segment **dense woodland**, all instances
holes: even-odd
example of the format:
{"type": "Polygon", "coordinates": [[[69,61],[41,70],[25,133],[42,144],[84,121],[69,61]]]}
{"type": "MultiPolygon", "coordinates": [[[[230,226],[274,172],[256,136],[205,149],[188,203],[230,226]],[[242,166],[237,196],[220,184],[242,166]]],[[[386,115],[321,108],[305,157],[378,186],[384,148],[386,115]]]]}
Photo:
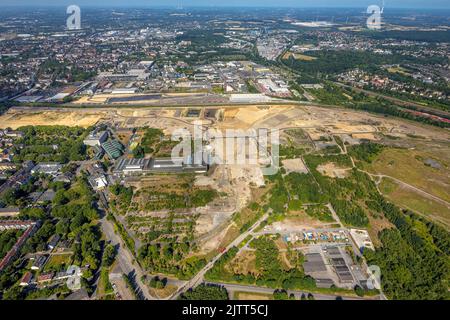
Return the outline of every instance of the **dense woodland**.
{"type": "MultiPolygon", "coordinates": [[[[49,207],[50,209],[36,207],[32,208],[25,208],[21,210],[21,217],[26,219],[39,220],[41,225],[37,232],[27,240],[21,250],[23,254],[45,251],[48,242],[53,235],[58,234],[64,239],[68,239],[72,244],[73,255],[71,260],[72,264],[86,267],[83,271],[82,285],[91,293],[90,281],[97,269],[101,266],[103,246],[101,239],[101,233],[96,222],[99,217],[98,211],[94,205],[94,194],[87,181],[86,176],[82,175],[71,185],[59,185],[57,195],[49,207]]],[[[10,299],[28,299],[46,296],[48,290],[25,290],[15,285],[25,271],[20,268],[21,262],[19,258],[0,274],[0,291],[7,289],[3,294],[10,299]]],[[[110,254],[107,254],[106,260],[110,259],[110,254]]],[[[68,294],[67,289],[60,289],[68,294]]]]}
{"type": "Polygon", "coordinates": [[[15,153],[14,162],[19,163],[28,160],[36,162],[53,162],[66,163],[70,161],[78,161],[86,159],[86,147],[83,143],[83,140],[89,131],[79,127],[53,126],[28,126],[17,129],[24,133],[24,137],[18,140],[13,151],[15,153]]]}

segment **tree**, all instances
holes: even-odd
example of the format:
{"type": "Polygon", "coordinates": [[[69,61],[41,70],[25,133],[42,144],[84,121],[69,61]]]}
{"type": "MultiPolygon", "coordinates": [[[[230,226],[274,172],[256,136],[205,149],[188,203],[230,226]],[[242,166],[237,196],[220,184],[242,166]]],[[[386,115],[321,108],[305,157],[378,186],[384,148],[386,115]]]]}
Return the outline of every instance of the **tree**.
{"type": "Polygon", "coordinates": [[[82,213],[78,213],[71,221],[70,225],[70,229],[72,232],[83,226],[83,224],[87,222],[87,220],[82,213]]]}
{"type": "Polygon", "coordinates": [[[69,201],[69,200],[66,195],[66,191],[63,189],[61,189],[57,191],[53,200],[53,205],[57,206],[58,205],[63,205],[68,203],[69,201]]]}
{"type": "Polygon", "coordinates": [[[273,294],[274,299],[277,300],[288,300],[289,298],[288,293],[284,290],[275,290],[273,294]]]}
{"type": "Polygon", "coordinates": [[[134,158],[139,159],[144,158],[145,154],[144,149],[142,146],[137,146],[133,151],[133,156],[134,158]]]}
{"type": "Polygon", "coordinates": [[[363,297],[365,293],[364,289],[360,286],[358,285],[357,284],[354,288],[355,293],[360,297],[363,297]]]}
{"type": "Polygon", "coordinates": [[[103,251],[102,265],[106,267],[110,267],[114,261],[116,254],[116,248],[112,245],[110,244],[106,246],[104,252],[103,251]]]}
{"type": "Polygon", "coordinates": [[[159,277],[155,277],[150,280],[150,287],[158,289],[164,289],[167,283],[167,278],[161,279],[159,277]]]}
{"type": "Polygon", "coordinates": [[[21,210],[21,215],[23,218],[36,220],[40,220],[46,218],[47,216],[46,212],[41,208],[28,208],[21,210]]]}
{"type": "Polygon", "coordinates": [[[212,285],[201,284],[201,285],[193,289],[189,290],[180,296],[179,300],[229,300],[228,293],[225,288],[220,286],[212,285]]]}
{"type": "Polygon", "coordinates": [[[56,231],[60,236],[67,234],[69,231],[69,220],[67,219],[61,219],[56,225],[56,231]]]}
{"type": "Polygon", "coordinates": [[[2,202],[9,206],[14,206],[19,197],[17,189],[11,188],[4,192],[2,199],[2,202]]]}

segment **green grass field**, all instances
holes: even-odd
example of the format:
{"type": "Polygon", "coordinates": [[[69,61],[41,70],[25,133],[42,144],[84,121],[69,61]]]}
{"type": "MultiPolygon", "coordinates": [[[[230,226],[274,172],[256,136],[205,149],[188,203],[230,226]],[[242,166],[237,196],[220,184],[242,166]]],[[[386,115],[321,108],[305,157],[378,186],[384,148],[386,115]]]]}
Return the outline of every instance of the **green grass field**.
{"type": "Polygon", "coordinates": [[[52,270],[58,270],[62,268],[65,269],[69,267],[72,261],[72,255],[70,254],[62,254],[60,255],[52,255],[49,259],[49,260],[45,266],[45,270],[47,271],[52,270]]]}
{"type": "Polygon", "coordinates": [[[409,189],[403,187],[392,180],[384,178],[380,185],[380,191],[392,202],[402,207],[419,213],[435,221],[437,221],[443,224],[448,228],[450,228],[450,209],[444,205],[433,200],[424,197],[420,194],[409,189]]]}
{"type": "Polygon", "coordinates": [[[450,203],[450,184],[449,182],[450,170],[446,161],[437,154],[432,154],[416,150],[406,149],[396,149],[390,148],[383,151],[370,165],[366,165],[365,169],[370,172],[377,174],[382,174],[396,178],[406,183],[423,190],[450,203]],[[430,159],[437,161],[440,167],[435,169],[424,162],[430,159]]]}

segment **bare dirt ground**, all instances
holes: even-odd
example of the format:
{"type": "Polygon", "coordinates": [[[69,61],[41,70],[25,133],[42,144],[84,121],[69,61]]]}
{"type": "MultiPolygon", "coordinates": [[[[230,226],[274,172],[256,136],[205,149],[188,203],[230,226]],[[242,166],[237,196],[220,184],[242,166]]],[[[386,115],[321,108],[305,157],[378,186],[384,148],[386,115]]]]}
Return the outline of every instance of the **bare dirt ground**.
{"type": "Polygon", "coordinates": [[[362,133],[358,134],[352,134],[352,138],[357,139],[364,139],[366,140],[377,141],[381,139],[377,137],[377,136],[371,133],[362,133]]]}
{"type": "Polygon", "coordinates": [[[257,122],[262,121],[275,115],[281,112],[286,111],[293,107],[278,105],[273,106],[249,106],[238,108],[229,108],[225,109],[224,114],[224,121],[218,125],[221,128],[246,129],[253,127],[261,127],[254,124],[257,122]]]}
{"type": "Polygon", "coordinates": [[[323,228],[329,226],[334,223],[325,223],[318,220],[310,217],[305,213],[300,213],[297,215],[290,215],[282,221],[278,221],[269,226],[264,229],[266,231],[288,233],[293,232],[297,232],[303,230],[309,230],[317,228],[323,228]]]}
{"type": "Polygon", "coordinates": [[[348,176],[350,168],[341,168],[337,167],[334,163],[328,162],[329,163],[322,164],[317,167],[317,171],[323,175],[326,176],[333,178],[344,178],[348,176]]]}
{"type": "MultiPolygon", "coordinates": [[[[406,137],[410,135],[420,136],[426,139],[434,139],[442,141],[450,141],[450,131],[396,118],[387,118],[362,112],[358,112],[344,109],[327,108],[314,106],[284,105],[275,105],[269,105],[227,106],[222,107],[224,115],[224,120],[216,125],[217,128],[284,128],[293,127],[317,129],[334,134],[344,133],[351,134],[368,134],[377,132],[399,137],[406,137]]],[[[71,126],[88,126],[94,124],[101,119],[109,120],[130,127],[142,125],[152,125],[165,128],[172,127],[191,126],[191,122],[199,119],[180,119],[180,109],[162,108],[102,108],[82,108],[78,109],[58,108],[42,108],[36,107],[24,108],[20,107],[11,109],[0,117],[0,127],[16,127],[26,125],[42,125],[63,124],[71,126]]],[[[204,121],[207,125],[212,123],[209,121],[204,121]]],[[[363,138],[371,137],[370,135],[363,138]]]]}
{"type": "Polygon", "coordinates": [[[195,186],[208,186],[214,188],[220,193],[227,193],[222,202],[216,200],[217,206],[213,207],[211,204],[204,208],[200,208],[196,211],[200,214],[196,224],[196,233],[201,239],[201,246],[202,252],[207,252],[217,249],[227,236],[227,233],[232,232],[230,222],[233,213],[240,211],[246,207],[251,202],[253,195],[252,188],[265,186],[265,182],[261,170],[258,166],[218,165],[211,176],[198,176],[195,182],[195,186]]]}
{"type": "MultiPolygon", "coordinates": [[[[391,144],[408,142],[410,148],[423,149],[433,153],[435,157],[428,156],[423,158],[435,158],[439,160],[448,153],[449,131],[414,122],[344,109],[293,105],[273,105],[226,106],[220,108],[224,115],[223,122],[203,121],[205,125],[220,129],[232,128],[237,129],[262,128],[276,129],[301,128],[311,137],[319,139],[322,135],[345,135],[356,140],[367,139],[372,140],[382,137],[396,137],[391,144]]],[[[184,118],[184,108],[174,109],[166,108],[129,108],[85,108],[81,109],[49,108],[13,108],[0,117],[0,128],[8,127],[15,128],[26,125],[62,125],[87,127],[99,122],[109,122],[121,128],[129,128],[147,126],[163,129],[169,135],[173,130],[183,128],[191,130],[194,119],[184,118]]],[[[245,166],[243,167],[228,167],[226,177],[223,172],[209,180],[197,180],[198,185],[210,185],[218,190],[231,190],[227,197],[233,204],[224,202],[222,206],[228,210],[221,210],[221,206],[201,209],[199,221],[198,233],[207,233],[228,219],[234,213],[246,207],[251,199],[251,188],[263,185],[265,181],[258,166],[245,166]]],[[[442,191],[448,183],[448,176],[436,175],[427,175],[427,185],[423,187],[432,194],[434,189],[441,191],[437,195],[447,200],[448,192],[442,191]]],[[[423,183],[423,174],[418,181],[410,181],[418,167],[414,165],[410,171],[406,160],[400,167],[407,170],[386,173],[395,176],[404,172],[405,176],[398,177],[408,183],[422,187],[423,183]]],[[[326,165],[322,168],[324,174],[335,177],[345,176],[345,168],[334,168],[326,165]]],[[[387,161],[379,171],[383,173],[388,169],[396,167],[387,161]]],[[[301,226],[302,222],[296,219],[285,223],[301,226]]],[[[313,221],[304,221],[305,227],[310,227],[313,221]]],[[[301,170],[298,163],[289,169],[301,170]]],[[[409,156],[410,162],[415,158],[409,156]]],[[[444,168],[438,170],[443,172],[444,168]]],[[[372,166],[376,167],[377,162],[372,166]]]]}
{"type": "Polygon", "coordinates": [[[61,112],[47,111],[43,112],[39,111],[34,112],[26,111],[18,112],[10,110],[0,117],[0,128],[5,128],[9,127],[15,129],[24,126],[32,125],[36,126],[43,125],[58,125],[73,126],[88,127],[93,125],[106,116],[108,112],[80,112],[77,110],[65,112],[61,112]]]}
{"type": "Polygon", "coordinates": [[[293,172],[302,173],[308,173],[308,170],[306,166],[301,158],[296,158],[298,159],[291,159],[283,160],[282,162],[283,166],[288,174],[293,172]]]}
{"type": "Polygon", "coordinates": [[[234,295],[233,299],[236,300],[258,301],[271,300],[273,300],[273,297],[271,295],[259,293],[241,292],[235,292],[234,295]]]}

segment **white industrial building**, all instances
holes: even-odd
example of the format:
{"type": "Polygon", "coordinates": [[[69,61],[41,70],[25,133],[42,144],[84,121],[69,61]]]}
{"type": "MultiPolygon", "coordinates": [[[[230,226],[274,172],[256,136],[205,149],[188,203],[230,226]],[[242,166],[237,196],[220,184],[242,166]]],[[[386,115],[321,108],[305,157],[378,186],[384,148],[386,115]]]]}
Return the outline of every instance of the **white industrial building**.
{"type": "Polygon", "coordinates": [[[95,147],[95,146],[99,146],[104,142],[106,141],[108,137],[108,133],[105,131],[98,132],[96,131],[92,131],[83,141],[85,145],[95,147]]]}

